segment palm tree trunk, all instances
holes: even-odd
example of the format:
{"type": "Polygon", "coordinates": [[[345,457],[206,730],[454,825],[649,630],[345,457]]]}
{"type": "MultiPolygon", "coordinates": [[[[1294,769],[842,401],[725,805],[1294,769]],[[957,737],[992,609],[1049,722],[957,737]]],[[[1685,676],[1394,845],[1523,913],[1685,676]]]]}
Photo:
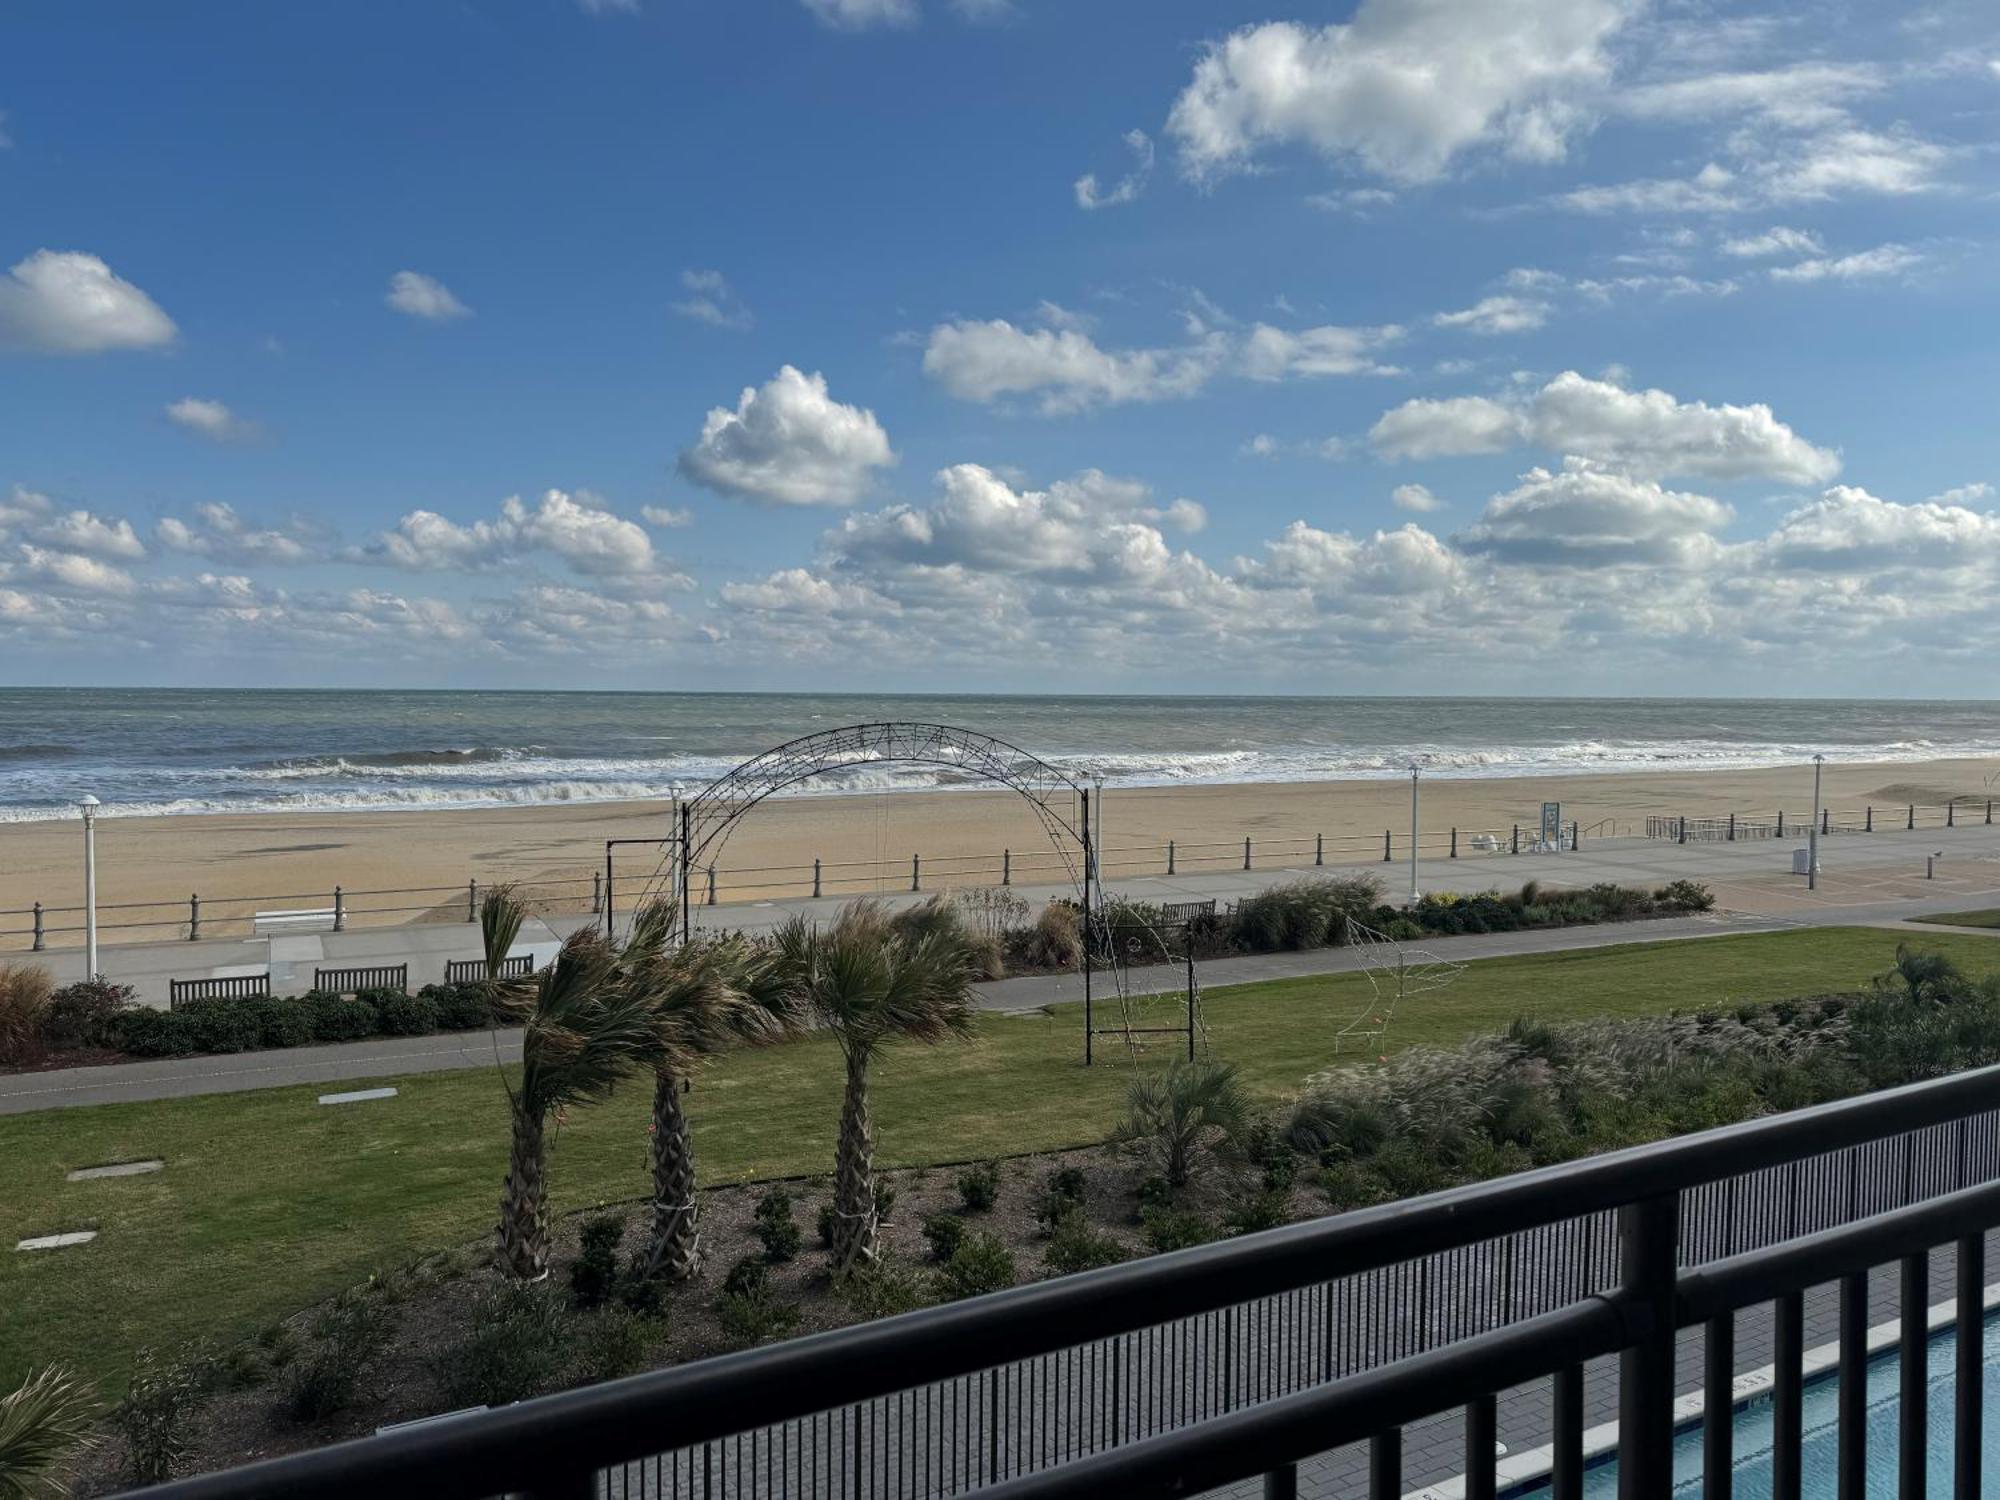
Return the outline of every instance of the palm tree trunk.
{"type": "Polygon", "coordinates": [[[691,1278],[701,1267],[701,1249],[695,1193],[695,1173],[690,1127],[681,1099],[681,1080],[664,1065],[656,1070],[653,1110],[652,1161],[653,1170],[652,1229],[647,1265],[648,1274],[677,1281],[691,1278]]]}
{"type": "Polygon", "coordinates": [[[549,1251],[543,1115],[517,1103],[514,1110],[510,1164],[501,1206],[498,1239],[501,1267],[509,1276],[522,1280],[538,1280],[547,1274],[549,1251]]]}
{"type": "Polygon", "coordinates": [[[877,1228],[872,1170],[872,1128],[867,1099],[867,1055],[857,1049],[847,1057],[847,1080],[838,1147],[835,1192],[835,1224],[834,1265],[837,1273],[844,1273],[877,1258],[877,1228]]]}

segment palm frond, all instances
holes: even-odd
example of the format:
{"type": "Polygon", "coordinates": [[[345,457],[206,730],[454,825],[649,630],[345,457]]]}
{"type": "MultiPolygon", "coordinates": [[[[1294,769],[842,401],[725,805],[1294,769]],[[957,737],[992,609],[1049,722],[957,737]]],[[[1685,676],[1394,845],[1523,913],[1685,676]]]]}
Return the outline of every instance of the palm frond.
{"type": "Polygon", "coordinates": [[[90,1386],[67,1370],[52,1366],[30,1374],[19,1388],[0,1399],[0,1498],[67,1495],[68,1488],[57,1476],[58,1465],[93,1442],[91,1429],[102,1409],[90,1386]]]}

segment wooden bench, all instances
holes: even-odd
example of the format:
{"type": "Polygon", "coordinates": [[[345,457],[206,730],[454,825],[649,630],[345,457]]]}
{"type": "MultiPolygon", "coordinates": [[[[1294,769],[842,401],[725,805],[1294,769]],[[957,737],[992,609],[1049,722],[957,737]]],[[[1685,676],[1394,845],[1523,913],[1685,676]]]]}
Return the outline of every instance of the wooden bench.
{"type": "Polygon", "coordinates": [[[170,1009],[176,1009],[184,1001],[211,999],[270,998],[270,973],[191,979],[170,979],[170,1009]]]}
{"type": "Polygon", "coordinates": [[[1209,900],[1162,904],[1161,910],[1165,921],[1184,924],[1195,919],[1214,916],[1216,912],[1216,900],[1209,900]]]}
{"type": "Polygon", "coordinates": [[[328,908],[260,911],[253,915],[253,934],[258,935],[296,931],[329,931],[335,929],[337,918],[336,908],[328,908]]]}
{"type": "Polygon", "coordinates": [[[333,968],[316,968],[314,986],[315,990],[345,995],[376,989],[402,990],[407,988],[408,964],[388,966],[333,968]]]}
{"type": "MultiPolygon", "coordinates": [[[[446,983],[452,985],[481,982],[485,979],[487,966],[484,959],[446,961],[446,983]]],[[[501,968],[501,978],[519,978],[529,976],[533,971],[533,957],[526,954],[504,958],[501,968]]]]}

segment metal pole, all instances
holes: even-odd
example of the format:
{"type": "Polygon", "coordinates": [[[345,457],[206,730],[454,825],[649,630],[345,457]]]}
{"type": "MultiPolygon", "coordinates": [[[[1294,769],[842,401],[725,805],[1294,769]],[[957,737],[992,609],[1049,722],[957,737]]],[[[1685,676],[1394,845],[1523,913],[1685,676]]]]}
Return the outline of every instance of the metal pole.
{"type": "Polygon", "coordinates": [[[1192,929],[1184,925],[1183,937],[1186,954],[1188,997],[1188,1060],[1191,1064],[1195,1059],[1197,1021],[1196,1016],[1196,995],[1192,929]]]}
{"type": "Polygon", "coordinates": [[[684,800],[679,803],[679,852],[678,861],[681,904],[681,937],[684,944],[691,941],[691,912],[690,908],[691,854],[690,836],[691,822],[690,808],[684,800]]]}
{"type": "Polygon", "coordinates": [[[1678,1197],[1671,1195],[1633,1203],[1619,1211],[1622,1289],[1646,1324],[1638,1341],[1619,1356],[1619,1500],[1664,1500],[1672,1491],[1673,1407],[1676,1335],[1675,1302],[1678,1197]]]}
{"type": "Polygon", "coordinates": [[[337,932],[344,931],[345,923],[344,898],[342,888],[337,884],[333,891],[334,907],[334,926],[333,930],[337,932]]]}
{"type": "Polygon", "coordinates": [[[1244,842],[1244,856],[1243,869],[1248,872],[1252,867],[1252,840],[1250,836],[1246,836],[1244,842]]]}
{"type": "Polygon", "coordinates": [[[1412,906],[1418,901],[1419,787],[1420,766],[1414,761],[1410,763],[1411,795],[1410,895],[1412,906]]]}
{"type": "MultiPolygon", "coordinates": [[[[813,861],[812,894],[813,898],[818,899],[822,894],[822,868],[820,858],[816,856],[813,861]]],[[[1003,884],[1006,883],[1003,875],[1003,884]]]]}
{"type": "Polygon", "coordinates": [[[1084,879],[1082,895],[1083,919],[1083,982],[1085,1013],[1086,1067],[1092,1066],[1094,1061],[1094,1023],[1092,985],[1091,881],[1089,877],[1093,867],[1093,848],[1090,817],[1090,793],[1088,788],[1080,789],[1084,879]]]}
{"type": "Polygon", "coordinates": [[[1176,873],[1176,840],[1170,839],[1167,847],[1168,853],[1167,868],[1166,872],[1170,877],[1176,873]]]}
{"type": "Polygon", "coordinates": [[[706,867],[706,905],[713,906],[717,905],[717,886],[716,867],[712,863],[706,867]]]}
{"type": "Polygon", "coordinates": [[[87,795],[80,800],[84,828],[87,979],[98,975],[98,930],[96,900],[96,867],[94,847],[94,821],[99,802],[95,795],[87,795]]]}
{"type": "Polygon", "coordinates": [[[1323,866],[1324,862],[1324,837],[1323,833],[1316,834],[1315,855],[1315,866],[1323,866]]]}
{"type": "Polygon", "coordinates": [[[1808,890],[1816,890],[1820,868],[1820,854],[1819,845],[1822,821],[1822,805],[1821,782],[1824,755],[1817,753],[1812,757],[1815,769],[1814,780],[1813,818],[1809,836],[1809,867],[1808,890]]]}
{"type": "Polygon", "coordinates": [[[1002,879],[1001,884],[1005,886],[1011,886],[1011,849],[1003,849],[1002,879]]]}
{"type": "Polygon", "coordinates": [[[43,951],[45,946],[44,923],[44,912],[42,903],[36,900],[33,911],[33,951],[43,951]]]}
{"type": "Polygon", "coordinates": [[[478,918],[477,905],[477,882],[475,878],[468,882],[468,922],[476,922],[478,918]]]}
{"type": "Polygon", "coordinates": [[[198,941],[200,936],[200,899],[197,893],[190,895],[190,924],[189,941],[198,941]]]}
{"type": "Polygon", "coordinates": [[[912,854],[912,878],[911,889],[913,893],[919,892],[921,888],[920,877],[920,855],[912,854]]]}
{"type": "Polygon", "coordinates": [[[591,910],[593,914],[601,914],[603,907],[603,877],[602,872],[593,871],[593,893],[591,910]]]}
{"type": "Polygon", "coordinates": [[[615,931],[612,896],[614,875],[613,862],[614,851],[611,842],[607,840],[605,852],[605,867],[602,875],[603,899],[601,905],[604,921],[606,940],[615,940],[615,931]]]}

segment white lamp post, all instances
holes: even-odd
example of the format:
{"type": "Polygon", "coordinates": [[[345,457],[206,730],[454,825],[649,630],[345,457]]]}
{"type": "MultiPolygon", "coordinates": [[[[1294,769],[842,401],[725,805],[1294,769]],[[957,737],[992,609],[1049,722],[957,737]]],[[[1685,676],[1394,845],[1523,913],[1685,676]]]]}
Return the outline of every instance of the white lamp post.
{"type": "Polygon", "coordinates": [[[82,815],[84,831],[86,943],[86,978],[94,979],[98,972],[98,937],[96,899],[96,871],[94,849],[94,822],[99,799],[87,793],[78,803],[82,815]]]}
{"type": "Polygon", "coordinates": [[[1411,836],[1410,859],[1410,887],[1409,896],[1412,906],[1419,900],[1418,878],[1418,857],[1419,785],[1420,763],[1413,759],[1409,764],[1411,783],[1411,836]]]}
{"type": "Polygon", "coordinates": [[[1808,890],[1816,890],[1820,867],[1819,844],[1822,814],[1821,807],[1821,772],[1825,755],[1817,753],[1812,757],[1815,769],[1812,822],[1809,837],[1809,863],[1808,890]]]}

